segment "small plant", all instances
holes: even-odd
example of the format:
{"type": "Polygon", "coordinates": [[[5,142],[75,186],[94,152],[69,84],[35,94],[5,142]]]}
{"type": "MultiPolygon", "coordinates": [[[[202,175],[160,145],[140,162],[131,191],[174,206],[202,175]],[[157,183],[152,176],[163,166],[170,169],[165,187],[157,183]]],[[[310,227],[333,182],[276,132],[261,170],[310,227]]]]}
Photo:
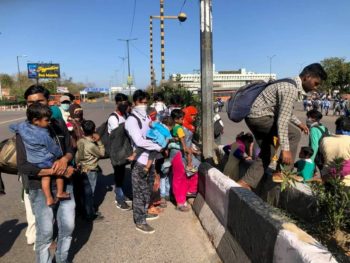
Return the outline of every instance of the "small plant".
{"type": "Polygon", "coordinates": [[[343,178],[342,170],[343,168],[344,159],[338,158],[333,160],[328,167],[328,174],[325,178],[324,184],[317,184],[315,183],[311,185],[312,191],[316,199],[317,207],[320,218],[319,227],[321,232],[331,234],[338,230],[345,227],[349,222],[348,216],[350,205],[349,192],[342,180],[343,178]]]}
{"type": "Polygon", "coordinates": [[[294,188],[296,185],[297,180],[298,176],[297,172],[283,165],[280,165],[281,169],[281,180],[282,178],[281,187],[281,192],[289,188],[294,188]]]}

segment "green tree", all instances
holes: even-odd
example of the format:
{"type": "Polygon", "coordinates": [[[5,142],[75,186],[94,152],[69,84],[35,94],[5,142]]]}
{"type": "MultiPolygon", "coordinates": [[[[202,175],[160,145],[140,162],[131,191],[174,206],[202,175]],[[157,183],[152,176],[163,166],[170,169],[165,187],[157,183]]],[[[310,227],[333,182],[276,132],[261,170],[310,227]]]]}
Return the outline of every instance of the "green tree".
{"type": "Polygon", "coordinates": [[[321,63],[328,75],[328,79],[322,85],[322,90],[326,90],[331,92],[336,89],[339,89],[341,93],[345,93],[349,92],[350,78],[350,62],[345,62],[345,58],[331,57],[332,58],[327,58],[321,61],[321,63]]]}
{"type": "Polygon", "coordinates": [[[6,74],[1,74],[0,77],[0,81],[3,89],[4,88],[9,88],[11,89],[14,85],[14,81],[10,75],[6,74]]]}

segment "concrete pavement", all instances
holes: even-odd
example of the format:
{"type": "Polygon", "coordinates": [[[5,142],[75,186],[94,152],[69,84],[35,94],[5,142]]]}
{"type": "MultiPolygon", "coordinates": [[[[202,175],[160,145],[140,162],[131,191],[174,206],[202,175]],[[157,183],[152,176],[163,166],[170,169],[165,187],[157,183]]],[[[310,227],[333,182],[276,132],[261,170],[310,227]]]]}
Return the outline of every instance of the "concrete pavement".
{"type": "MultiPolygon", "coordinates": [[[[184,214],[177,211],[171,203],[160,216],[158,220],[149,222],[156,230],[156,234],[150,235],[142,234],[135,230],[132,217],[132,211],[122,211],[116,208],[114,202],[114,193],[110,190],[113,183],[112,168],[109,161],[104,160],[100,162],[103,170],[103,176],[98,179],[97,188],[97,203],[100,204],[99,210],[105,216],[105,220],[92,224],[88,224],[77,219],[70,254],[70,258],[75,262],[221,262],[193,211],[184,214]]],[[[17,176],[4,174],[2,175],[6,188],[7,195],[0,197],[0,262],[34,262],[35,258],[32,246],[26,245],[25,231],[26,225],[24,205],[21,201],[20,194],[21,185],[17,180],[17,176]]],[[[85,118],[94,120],[98,126],[105,120],[114,107],[112,104],[84,104],[84,110],[85,118]]],[[[20,112],[0,112],[0,139],[2,140],[11,136],[7,127],[11,122],[1,123],[5,121],[15,120],[25,116],[25,111],[20,112]]]]}

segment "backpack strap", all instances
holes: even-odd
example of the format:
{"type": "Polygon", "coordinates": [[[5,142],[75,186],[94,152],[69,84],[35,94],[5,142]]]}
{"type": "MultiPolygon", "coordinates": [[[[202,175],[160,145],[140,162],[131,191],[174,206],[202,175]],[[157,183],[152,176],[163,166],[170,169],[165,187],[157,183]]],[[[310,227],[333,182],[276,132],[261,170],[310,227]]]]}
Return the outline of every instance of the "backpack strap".
{"type": "Polygon", "coordinates": [[[322,125],[316,125],[317,126],[314,126],[312,127],[318,129],[321,133],[321,138],[325,137],[323,136],[328,136],[330,135],[328,130],[327,127],[326,127],[322,125]],[[326,129],[325,130],[321,129],[321,126],[322,126],[326,129]]]}
{"type": "Polygon", "coordinates": [[[133,117],[137,120],[139,128],[140,128],[141,131],[142,127],[142,123],[139,117],[138,118],[135,114],[131,113],[129,115],[130,118],[132,116],[133,117]]]}
{"type": "Polygon", "coordinates": [[[108,119],[112,116],[116,117],[119,123],[119,118],[118,114],[117,114],[114,112],[110,114],[107,120],[108,123],[108,119]]]}

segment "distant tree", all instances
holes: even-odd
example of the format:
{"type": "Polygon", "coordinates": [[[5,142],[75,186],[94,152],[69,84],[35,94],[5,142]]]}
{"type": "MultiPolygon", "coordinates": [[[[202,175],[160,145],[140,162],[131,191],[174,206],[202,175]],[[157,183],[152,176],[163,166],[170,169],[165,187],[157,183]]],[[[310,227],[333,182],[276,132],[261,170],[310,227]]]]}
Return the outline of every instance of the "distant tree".
{"type": "Polygon", "coordinates": [[[3,89],[4,88],[12,88],[14,85],[14,81],[10,75],[6,74],[1,74],[0,77],[0,81],[3,89]]]}
{"type": "Polygon", "coordinates": [[[350,62],[345,62],[345,58],[331,57],[332,58],[327,58],[321,61],[321,63],[328,75],[328,79],[322,85],[322,90],[326,90],[331,92],[336,89],[340,90],[341,93],[345,93],[349,92],[350,78],[350,62]]]}

